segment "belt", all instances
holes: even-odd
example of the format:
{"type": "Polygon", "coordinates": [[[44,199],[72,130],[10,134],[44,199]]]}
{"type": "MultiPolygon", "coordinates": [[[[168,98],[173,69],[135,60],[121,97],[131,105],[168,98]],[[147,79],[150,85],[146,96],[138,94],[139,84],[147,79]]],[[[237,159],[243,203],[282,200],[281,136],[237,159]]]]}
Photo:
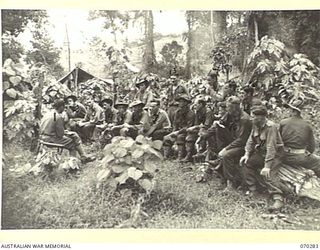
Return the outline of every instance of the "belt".
{"type": "Polygon", "coordinates": [[[307,150],[305,149],[295,149],[287,147],[285,147],[283,148],[285,152],[289,153],[298,154],[302,154],[307,153],[307,150]]]}

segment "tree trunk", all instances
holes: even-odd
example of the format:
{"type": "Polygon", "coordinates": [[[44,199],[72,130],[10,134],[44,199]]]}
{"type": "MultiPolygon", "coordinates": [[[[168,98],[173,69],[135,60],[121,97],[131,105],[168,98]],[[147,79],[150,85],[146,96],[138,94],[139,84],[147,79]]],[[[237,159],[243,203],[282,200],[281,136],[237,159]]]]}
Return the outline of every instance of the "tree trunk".
{"type": "Polygon", "coordinates": [[[153,16],[152,11],[145,11],[144,19],[145,25],[145,45],[146,45],[144,54],[143,55],[143,63],[144,71],[148,72],[152,72],[157,63],[156,61],[155,52],[154,42],[153,33],[153,25],[154,27],[153,20],[153,16]]]}
{"type": "Polygon", "coordinates": [[[258,28],[258,23],[256,18],[255,16],[253,17],[254,29],[255,45],[256,46],[258,46],[259,42],[259,38],[258,34],[259,36],[258,31],[259,33],[258,28]]]}
{"type": "Polygon", "coordinates": [[[186,60],[185,75],[187,79],[190,79],[191,77],[191,71],[192,60],[194,48],[193,33],[192,29],[193,15],[192,11],[187,11],[186,15],[188,28],[187,38],[187,42],[188,48],[186,55],[186,60]]]}

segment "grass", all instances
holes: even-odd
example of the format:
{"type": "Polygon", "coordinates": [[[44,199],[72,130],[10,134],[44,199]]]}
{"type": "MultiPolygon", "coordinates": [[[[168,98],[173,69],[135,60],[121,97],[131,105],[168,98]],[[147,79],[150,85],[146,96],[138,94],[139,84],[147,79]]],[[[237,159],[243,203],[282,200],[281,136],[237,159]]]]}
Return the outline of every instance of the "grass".
{"type": "MultiPolygon", "coordinates": [[[[196,183],[193,171],[183,171],[183,166],[173,162],[161,162],[159,172],[156,178],[157,183],[154,191],[142,206],[148,217],[143,217],[138,224],[138,228],[182,228],[247,229],[289,229],[320,230],[320,223],[317,219],[320,214],[320,202],[304,198],[290,198],[285,209],[286,220],[276,218],[263,218],[267,207],[267,197],[248,197],[241,191],[232,190],[228,192],[222,192],[217,177],[206,183],[196,183]]],[[[31,176],[16,177],[7,169],[17,164],[23,164],[33,161],[34,156],[27,151],[17,148],[8,150],[7,164],[3,169],[2,229],[71,228],[113,228],[130,218],[131,209],[134,202],[129,194],[111,191],[107,186],[96,187],[96,175],[100,168],[97,162],[87,164],[77,176],[66,176],[60,173],[54,173],[52,178],[43,178],[31,176]]]]}

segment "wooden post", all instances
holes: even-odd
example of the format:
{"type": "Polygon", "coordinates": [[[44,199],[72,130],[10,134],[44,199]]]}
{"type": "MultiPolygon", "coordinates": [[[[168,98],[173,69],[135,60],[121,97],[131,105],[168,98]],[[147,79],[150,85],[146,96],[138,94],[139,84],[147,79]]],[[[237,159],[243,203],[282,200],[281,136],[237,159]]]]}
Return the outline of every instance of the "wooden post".
{"type": "Polygon", "coordinates": [[[78,73],[79,71],[77,66],[75,69],[75,84],[76,92],[76,96],[79,97],[79,93],[78,78],[78,73]]]}

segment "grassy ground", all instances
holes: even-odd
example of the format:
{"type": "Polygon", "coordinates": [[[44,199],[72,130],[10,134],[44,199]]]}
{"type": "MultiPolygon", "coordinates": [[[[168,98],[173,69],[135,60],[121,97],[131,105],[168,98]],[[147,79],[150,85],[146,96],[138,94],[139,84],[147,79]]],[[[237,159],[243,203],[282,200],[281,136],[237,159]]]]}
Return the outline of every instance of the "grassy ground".
{"type": "MultiPolygon", "coordinates": [[[[228,192],[222,191],[217,177],[206,183],[195,183],[194,171],[184,171],[183,166],[173,162],[160,162],[160,171],[156,177],[157,183],[154,191],[142,207],[148,216],[142,217],[137,227],[146,228],[195,228],[236,229],[293,229],[320,230],[320,202],[305,198],[295,199],[289,199],[283,213],[285,218],[279,218],[282,216],[265,216],[267,205],[267,197],[248,197],[241,191],[232,190],[228,192]]],[[[96,175],[100,168],[97,161],[86,165],[77,177],[56,173],[50,178],[43,179],[31,176],[16,177],[7,169],[13,166],[33,161],[34,156],[27,151],[12,148],[7,154],[7,163],[3,170],[3,176],[2,229],[61,228],[113,228],[129,219],[132,206],[134,202],[129,194],[110,191],[107,187],[96,188],[96,175]]]]}

